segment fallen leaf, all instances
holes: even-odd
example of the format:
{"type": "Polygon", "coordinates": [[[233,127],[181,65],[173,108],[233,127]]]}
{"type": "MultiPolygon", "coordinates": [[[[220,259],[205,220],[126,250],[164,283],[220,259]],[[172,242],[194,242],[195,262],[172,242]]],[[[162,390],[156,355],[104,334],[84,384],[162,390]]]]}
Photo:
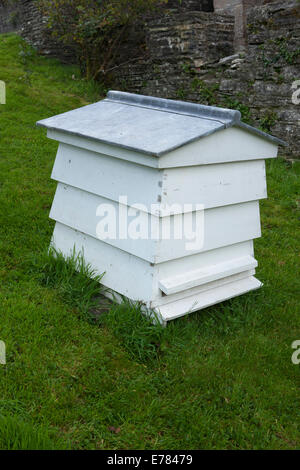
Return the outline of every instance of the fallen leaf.
{"type": "Polygon", "coordinates": [[[115,428],[114,426],[110,426],[108,427],[109,431],[110,431],[116,434],[117,434],[121,431],[120,427],[115,428]]]}

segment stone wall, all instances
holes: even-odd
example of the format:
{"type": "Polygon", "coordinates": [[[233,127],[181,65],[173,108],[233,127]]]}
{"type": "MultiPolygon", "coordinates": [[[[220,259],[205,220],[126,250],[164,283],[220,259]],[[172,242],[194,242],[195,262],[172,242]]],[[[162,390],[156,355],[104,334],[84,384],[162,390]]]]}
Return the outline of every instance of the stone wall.
{"type": "Polygon", "coordinates": [[[51,35],[50,31],[47,27],[47,23],[46,18],[44,18],[33,0],[19,0],[20,6],[22,13],[22,23],[20,31],[22,37],[34,47],[42,54],[49,56],[58,58],[64,62],[75,62],[74,52],[59,42],[55,41],[51,35]]]}
{"type": "Polygon", "coordinates": [[[209,64],[218,62],[222,57],[234,54],[233,45],[234,23],[230,18],[212,13],[196,12],[175,12],[148,21],[146,28],[146,45],[144,56],[134,62],[129,62],[116,69],[114,76],[114,82],[132,92],[141,92],[163,97],[176,98],[183,93],[183,85],[187,82],[188,72],[199,70],[209,64]]]}
{"type": "Polygon", "coordinates": [[[189,100],[205,104],[230,107],[240,109],[244,120],[287,141],[289,146],[284,152],[289,158],[300,158],[299,121],[299,106],[292,103],[292,83],[300,77],[300,8],[297,0],[287,0],[284,5],[279,1],[254,8],[248,14],[248,48],[244,54],[234,54],[233,43],[234,25],[232,17],[208,13],[179,14],[175,13],[147,22],[147,45],[144,57],[124,65],[116,69],[114,79],[118,88],[128,91],[175,99],[189,100]]]}
{"type": "Polygon", "coordinates": [[[265,5],[265,4],[273,2],[275,2],[278,0],[214,0],[214,9],[217,13],[221,13],[234,15],[234,9],[238,6],[242,4],[243,4],[248,8],[265,5]]]}
{"type": "Polygon", "coordinates": [[[0,33],[4,33],[13,32],[19,31],[22,22],[22,18],[20,9],[20,5],[12,0],[0,0],[0,33]]]}
{"type": "Polygon", "coordinates": [[[214,10],[214,1],[212,0],[168,0],[167,4],[167,8],[170,8],[178,10],[191,11],[198,11],[213,12],[214,10]]]}
{"type": "Polygon", "coordinates": [[[287,0],[284,4],[280,2],[273,2],[268,5],[257,7],[251,10],[248,15],[248,48],[245,55],[232,61],[225,63],[216,75],[219,85],[219,98],[225,96],[227,100],[235,100],[241,103],[242,110],[252,123],[277,136],[288,142],[288,147],[284,153],[291,158],[300,158],[299,112],[300,106],[292,103],[293,83],[300,75],[300,6],[298,0],[287,0]]]}
{"type": "Polygon", "coordinates": [[[0,0],[0,33],[13,32],[20,33],[24,39],[28,42],[42,54],[58,58],[64,62],[75,62],[74,52],[60,43],[56,42],[51,35],[46,25],[46,20],[39,11],[34,0],[0,0]]]}
{"type": "Polygon", "coordinates": [[[248,40],[247,21],[247,17],[250,11],[255,7],[262,6],[274,2],[278,2],[278,0],[214,0],[214,11],[220,14],[224,14],[229,15],[234,17],[235,22],[234,45],[236,51],[238,52],[243,51],[247,48],[248,40]]]}
{"type": "Polygon", "coordinates": [[[219,13],[232,13],[233,15],[233,11],[236,5],[240,3],[241,0],[214,0],[214,10],[219,13]]]}
{"type": "MultiPolygon", "coordinates": [[[[42,54],[58,58],[64,62],[76,62],[75,52],[64,46],[60,43],[54,40],[49,31],[46,24],[46,18],[43,18],[34,0],[0,0],[0,33],[15,31],[20,33],[24,39],[34,47],[42,54]]],[[[213,0],[169,0],[162,6],[160,10],[156,12],[156,16],[163,16],[170,11],[178,12],[197,12],[201,11],[210,12],[214,11],[213,0]]],[[[141,48],[145,42],[145,34],[144,24],[140,24],[130,30],[133,34],[126,38],[120,52],[126,60],[139,56],[141,48]]]]}
{"type": "MultiPolygon", "coordinates": [[[[236,55],[234,46],[236,33],[233,15],[213,13],[213,0],[170,0],[163,10],[129,31],[116,58],[117,62],[110,73],[114,87],[127,91],[169,98],[186,100],[213,105],[237,108],[242,112],[244,120],[286,140],[289,146],[285,153],[288,157],[299,158],[300,139],[299,134],[299,105],[292,104],[293,82],[300,78],[300,8],[298,0],[288,0],[284,3],[277,0],[256,0],[257,7],[247,9],[247,27],[248,37],[244,52],[236,55]]],[[[10,0],[0,0],[0,33],[12,27],[9,18],[17,18],[20,11],[22,20],[21,31],[22,36],[41,52],[71,62],[75,60],[74,53],[53,41],[47,28],[45,20],[38,11],[33,0],[21,0],[10,4],[10,0]]],[[[215,8],[219,9],[221,3],[231,7],[235,0],[215,0],[215,8]]],[[[238,0],[238,6],[247,2],[248,6],[252,0],[238,0]]],[[[16,20],[14,28],[21,29],[16,20]]]]}

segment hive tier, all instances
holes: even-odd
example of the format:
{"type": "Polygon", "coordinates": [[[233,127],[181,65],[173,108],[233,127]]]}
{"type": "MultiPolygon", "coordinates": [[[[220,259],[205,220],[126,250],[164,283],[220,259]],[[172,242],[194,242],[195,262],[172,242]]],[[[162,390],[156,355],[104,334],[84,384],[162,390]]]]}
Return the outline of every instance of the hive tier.
{"type": "Polygon", "coordinates": [[[93,106],[91,114],[78,110],[41,122],[48,130],[48,137],[60,141],[52,175],[58,184],[50,215],[56,222],[52,240],[52,244],[65,255],[69,255],[75,245],[76,251],[83,251],[85,259],[99,273],[105,272],[102,282],[107,296],[120,299],[124,296],[142,303],[146,311],[156,311],[162,323],[259,288],[263,284],[254,277],[257,262],[254,257],[253,240],[261,236],[259,200],[267,197],[265,159],[277,157],[279,140],[241,123],[235,111],[226,110],[144,97],[139,101],[134,95],[118,93],[93,106]],[[202,244],[187,250],[187,240],[183,238],[175,239],[152,238],[136,239],[117,236],[100,240],[97,228],[100,218],[97,212],[99,206],[108,205],[113,208],[117,221],[134,204],[144,205],[138,212],[140,222],[149,228],[154,220],[161,232],[170,222],[173,229],[180,228],[184,217],[193,219],[198,215],[202,222],[201,233],[202,244]],[[170,218],[164,207],[177,205],[170,218]],[[127,115],[127,124],[123,122],[127,115]]]}

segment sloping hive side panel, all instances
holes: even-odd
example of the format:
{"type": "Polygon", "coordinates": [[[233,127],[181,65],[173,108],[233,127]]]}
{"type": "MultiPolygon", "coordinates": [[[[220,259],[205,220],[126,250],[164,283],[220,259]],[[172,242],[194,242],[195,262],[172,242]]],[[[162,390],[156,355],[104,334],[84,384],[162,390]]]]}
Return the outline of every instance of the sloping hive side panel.
{"type": "Polygon", "coordinates": [[[162,189],[163,171],[142,165],[138,165],[124,160],[93,152],[69,145],[64,144],[60,144],[52,173],[52,179],[115,201],[119,201],[119,196],[126,195],[129,205],[137,203],[141,203],[149,207],[154,203],[157,203],[161,195],[162,189]]]}
{"type": "Polygon", "coordinates": [[[250,161],[191,167],[172,168],[164,170],[163,179],[162,204],[185,204],[187,203],[196,204],[202,203],[205,209],[267,198],[265,164],[264,160],[250,161]]]}
{"type": "Polygon", "coordinates": [[[156,293],[157,285],[157,266],[152,266],[148,263],[125,252],[63,225],[64,224],[56,223],[52,240],[52,245],[66,256],[70,255],[75,246],[76,252],[83,251],[86,262],[90,263],[97,272],[101,273],[105,272],[102,283],[105,287],[130,298],[137,301],[143,300],[150,307],[162,306],[187,297],[204,292],[208,290],[234,282],[238,281],[254,274],[254,270],[252,270],[212,282],[206,284],[196,288],[187,290],[171,296],[163,296],[156,293]]]}
{"type": "MultiPolygon", "coordinates": [[[[120,216],[119,211],[120,207],[126,212],[128,208],[117,203],[84,191],[59,183],[57,189],[50,214],[52,219],[97,239],[99,235],[99,226],[106,210],[112,215],[111,221],[116,224],[108,228],[109,236],[104,240],[106,243],[153,263],[159,263],[195,253],[206,251],[259,237],[261,233],[260,228],[259,205],[256,201],[205,210],[200,222],[200,230],[203,230],[203,246],[187,250],[187,239],[172,239],[172,235],[187,223],[187,219],[183,219],[181,214],[170,217],[171,221],[170,239],[151,240],[151,228],[154,220],[159,222],[161,232],[168,233],[169,221],[167,217],[152,217],[146,212],[138,211],[128,218],[128,237],[121,240],[118,224],[120,216]],[[130,226],[137,223],[136,218],[138,214],[140,226],[147,229],[142,238],[136,239],[130,235],[130,226]],[[97,210],[102,206],[101,213],[97,210]],[[110,232],[111,227],[114,232],[110,232]]],[[[185,216],[192,219],[196,213],[190,213],[185,216]]]]}
{"type": "Polygon", "coordinates": [[[157,265],[158,273],[158,278],[161,279],[181,274],[185,272],[192,271],[198,268],[202,268],[233,259],[248,256],[254,256],[253,240],[247,240],[247,241],[231,245],[189,256],[185,256],[181,258],[161,263],[157,265]]]}
{"type": "Polygon", "coordinates": [[[86,262],[91,264],[94,269],[100,274],[106,272],[101,282],[104,286],[113,290],[134,300],[142,300],[146,302],[151,300],[153,296],[153,267],[147,262],[89,236],[64,225],[56,222],[52,240],[52,245],[66,256],[70,255],[75,247],[76,252],[83,252],[86,262]]]}
{"type": "Polygon", "coordinates": [[[150,213],[151,204],[156,204],[160,201],[164,204],[203,204],[205,208],[210,208],[265,198],[267,196],[266,185],[265,164],[264,160],[259,160],[192,167],[188,167],[160,170],[132,163],[105,155],[85,150],[64,144],[60,144],[52,173],[52,179],[118,202],[120,195],[126,195],[128,204],[144,204],[150,213]]]}

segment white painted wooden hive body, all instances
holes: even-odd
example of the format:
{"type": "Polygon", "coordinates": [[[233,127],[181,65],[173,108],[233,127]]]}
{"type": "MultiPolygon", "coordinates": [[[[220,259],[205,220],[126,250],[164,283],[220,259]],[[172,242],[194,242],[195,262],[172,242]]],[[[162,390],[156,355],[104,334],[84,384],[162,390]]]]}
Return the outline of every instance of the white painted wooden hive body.
{"type": "Polygon", "coordinates": [[[85,258],[99,273],[105,272],[103,283],[109,290],[145,304],[147,308],[157,310],[164,322],[258,288],[262,285],[254,276],[257,263],[254,257],[253,240],[261,236],[259,206],[259,199],[267,197],[265,166],[265,159],[277,157],[278,144],[284,142],[240,122],[240,112],[187,103],[109,91],[107,98],[97,103],[44,120],[37,124],[48,128],[48,137],[60,142],[52,176],[58,185],[50,215],[56,222],[52,243],[67,256],[75,246],[77,251],[83,250],[85,258]],[[138,222],[145,227],[150,227],[153,219],[161,231],[155,237],[120,236],[120,226],[116,229],[117,236],[100,239],[97,227],[107,205],[113,208],[119,222],[127,211],[131,214],[126,223],[138,222]],[[190,224],[198,214],[201,221],[202,245],[187,249],[187,239],[180,238],[164,239],[161,230],[171,224],[173,230],[190,217],[190,224]],[[165,208],[175,204],[174,214],[169,218],[165,208]],[[135,204],[144,205],[136,214],[130,207],[135,204]]]}

